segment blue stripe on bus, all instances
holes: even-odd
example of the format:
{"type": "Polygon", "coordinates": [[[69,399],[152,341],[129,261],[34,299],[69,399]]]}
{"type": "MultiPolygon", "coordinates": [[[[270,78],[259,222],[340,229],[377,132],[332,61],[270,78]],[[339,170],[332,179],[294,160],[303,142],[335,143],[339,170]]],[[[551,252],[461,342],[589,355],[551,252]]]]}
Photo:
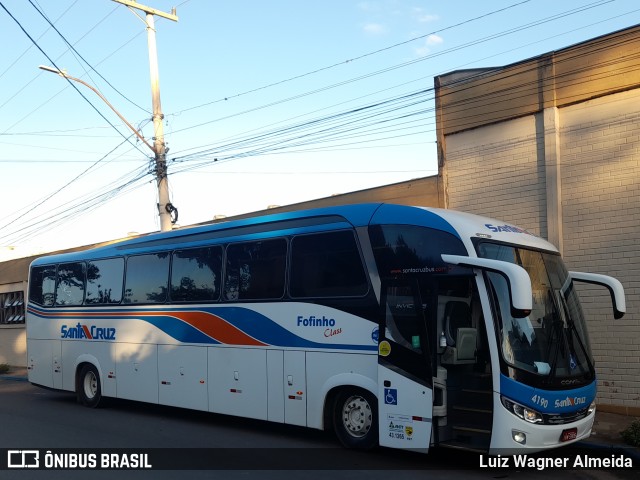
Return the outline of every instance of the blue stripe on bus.
{"type": "Polygon", "coordinates": [[[371,220],[371,224],[397,224],[416,225],[441,230],[451,234],[457,238],[461,238],[459,234],[452,225],[438,214],[418,207],[409,207],[391,204],[382,204],[371,220]]]}
{"type": "MultiPolygon", "coordinates": [[[[73,311],[47,310],[29,306],[29,313],[40,318],[64,320],[70,323],[83,322],[95,320],[137,320],[144,321],[154,326],[176,340],[185,343],[218,344],[222,343],[177,317],[172,315],[172,310],[108,309],[104,308],[71,310],[73,311]]],[[[197,307],[185,308],[175,308],[176,314],[180,311],[205,312],[218,316],[245,334],[267,345],[274,346],[313,349],[327,349],[377,351],[377,345],[373,344],[369,345],[322,343],[307,340],[294,334],[260,313],[244,307],[223,306],[206,308],[197,307]]]]}
{"type": "Polygon", "coordinates": [[[314,231],[322,231],[329,228],[340,228],[359,227],[378,224],[400,224],[415,225],[442,230],[460,238],[454,227],[437,213],[420,208],[400,205],[371,203],[365,204],[328,207],[303,211],[288,212],[247,218],[177,230],[171,232],[155,233],[117,242],[88,250],[70,253],[65,253],[38,258],[32,262],[32,266],[69,262],[101,259],[133,254],[139,254],[162,250],[169,250],[258,238],[297,234],[314,231]],[[311,222],[308,226],[290,227],[276,223],[296,219],[307,219],[311,222]],[[266,226],[274,222],[274,231],[263,230],[255,233],[247,232],[246,227],[262,225],[266,226]],[[323,217],[336,217],[335,222],[323,223],[323,217]],[[313,224],[313,219],[318,219],[317,223],[313,224]]]}
{"type": "Polygon", "coordinates": [[[542,413],[570,413],[590,406],[596,395],[596,383],[595,379],[591,384],[579,388],[555,391],[548,390],[544,390],[524,385],[501,374],[500,379],[500,390],[501,394],[523,405],[542,413]]]}
{"type": "Polygon", "coordinates": [[[369,345],[343,345],[331,343],[319,343],[310,341],[300,337],[291,332],[260,313],[250,309],[242,307],[214,307],[206,310],[224,319],[231,324],[254,338],[271,345],[278,346],[308,348],[329,348],[363,350],[377,350],[377,345],[373,344],[369,345]]]}

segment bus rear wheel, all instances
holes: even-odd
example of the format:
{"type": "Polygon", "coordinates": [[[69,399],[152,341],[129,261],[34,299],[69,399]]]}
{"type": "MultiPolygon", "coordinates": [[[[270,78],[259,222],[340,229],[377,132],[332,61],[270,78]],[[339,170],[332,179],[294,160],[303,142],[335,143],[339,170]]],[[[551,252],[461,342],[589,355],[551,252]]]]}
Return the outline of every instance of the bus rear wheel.
{"type": "Polygon", "coordinates": [[[100,403],[102,398],[101,391],[100,378],[96,367],[90,364],[85,364],[80,371],[78,377],[76,392],[79,403],[85,406],[93,408],[97,407],[100,403]]]}
{"type": "Polygon", "coordinates": [[[375,397],[367,391],[360,389],[341,390],[336,396],[333,413],[333,426],[339,440],[345,447],[364,450],[374,448],[378,442],[378,425],[376,403],[375,397]]]}

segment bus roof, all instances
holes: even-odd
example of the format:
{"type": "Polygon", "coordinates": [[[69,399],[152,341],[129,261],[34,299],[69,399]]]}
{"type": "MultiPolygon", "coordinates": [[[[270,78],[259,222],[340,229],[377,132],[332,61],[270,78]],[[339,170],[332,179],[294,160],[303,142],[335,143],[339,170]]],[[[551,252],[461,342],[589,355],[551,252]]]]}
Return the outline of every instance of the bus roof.
{"type": "Polygon", "coordinates": [[[83,251],[40,257],[33,264],[58,263],[76,260],[107,258],[127,254],[172,249],[179,245],[183,248],[205,245],[213,240],[237,241],[304,232],[312,229],[316,231],[342,228],[363,227],[374,224],[402,224],[423,226],[445,231],[459,238],[469,247],[471,237],[482,237],[544,250],[558,251],[552,244],[518,227],[490,218],[451,210],[378,203],[371,203],[329,207],[281,213],[181,228],[172,231],[148,234],[83,251]]]}

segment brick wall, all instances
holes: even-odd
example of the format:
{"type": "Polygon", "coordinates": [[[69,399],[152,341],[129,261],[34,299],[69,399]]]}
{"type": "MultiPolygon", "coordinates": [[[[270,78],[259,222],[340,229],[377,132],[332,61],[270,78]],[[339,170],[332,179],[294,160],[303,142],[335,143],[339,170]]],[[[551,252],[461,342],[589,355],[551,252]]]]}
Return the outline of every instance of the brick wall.
{"type": "Polygon", "coordinates": [[[501,123],[448,136],[446,140],[446,159],[448,178],[448,208],[494,217],[527,229],[540,236],[546,236],[547,231],[546,220],[545,179],[544,164],[538,160],[544,144],[543,138],[536,134],[536,117],[528,116],[508,122],[508,129],[501,123]]]}
{"type": "MultiPolygon", "coordinates": [[[[640,316],[637,311],[640,295],[640,90],[630,90],[564,108],[559,111],[561,178],[564,256],[569,269],[612,275],[624,283],[628,314],[621,320],[613,320],[610,297],[604,289],[579,285],[579,289],[587,319],[599,383],[598,400],[600,408],[638,415],[640,411],[640,316]]],[[[540,113],[446,136],[446,161],[449,208],[496,217],[525,228],[543,237],[547,236],[544,154],[544,132],[540,113]]]]}
{"type": "Polygon", "coordinates": [[[590,337],[599,377],[598,403],[640,409],[640,316],[638,310],[640,295],[640,143],[640,92],[632,90],[561,109],[562,201],[564,224],[565,259],[570,268],[615,276],[624,284],[627,303],[627,314],[621,320],[614,320],[611,314],[609,295],[599,289],[581,288],[581,297],[589,323],[590,337]]]}

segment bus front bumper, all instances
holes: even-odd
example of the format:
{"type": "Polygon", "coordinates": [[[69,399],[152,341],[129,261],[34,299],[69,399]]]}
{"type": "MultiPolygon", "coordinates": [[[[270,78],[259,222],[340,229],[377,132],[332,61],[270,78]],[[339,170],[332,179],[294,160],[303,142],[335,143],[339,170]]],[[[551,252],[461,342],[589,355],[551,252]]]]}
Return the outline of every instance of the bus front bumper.
{"type": "Polygon", "coordinates": [[[508,455],[537,452],[565,446],[590,437],[595,417],[595,410],[585,418],[575,422],[558,425],[550,425],[532,424],[521,419],[503,408],[499,400],[494,403],[497,407],[494,412],[493,427],[491,445],[489,453],[493,455],[508,455]]]}

